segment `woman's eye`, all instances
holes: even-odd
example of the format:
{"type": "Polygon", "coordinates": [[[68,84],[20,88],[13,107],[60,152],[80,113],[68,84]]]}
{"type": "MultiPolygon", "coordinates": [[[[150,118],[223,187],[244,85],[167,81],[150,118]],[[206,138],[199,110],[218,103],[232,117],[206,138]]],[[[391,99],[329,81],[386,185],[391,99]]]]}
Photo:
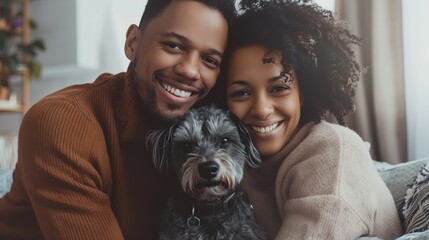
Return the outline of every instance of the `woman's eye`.
{"type": "Polygon", "coordinates": [[[272,88],[272,91],[276,93],[282,92],[286,91],[290,89],[290,87],[286,86],[276,86],[272,88]]]}
{"type": "Polygon", "coordinates": [[[215,59],[211,57],[203,57],[202,60],[206,62],[209,66],[216,68],[219,67],[220,63],[215,59]]]}
{"type": "Polygon", "coordinates": [[[231,95],[231,97],[244,97],[250,95],[249,92],[248,92],[244,90],[236,90],[238,91],[234,91],[231,95]]]}

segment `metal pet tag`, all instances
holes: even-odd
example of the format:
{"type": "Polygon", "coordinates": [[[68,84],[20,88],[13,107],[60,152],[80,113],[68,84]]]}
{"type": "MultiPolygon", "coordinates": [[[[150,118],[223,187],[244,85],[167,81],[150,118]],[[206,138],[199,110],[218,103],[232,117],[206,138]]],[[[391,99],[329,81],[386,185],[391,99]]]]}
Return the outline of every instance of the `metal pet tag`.
{"type": "Polygon", "coordinates": [[[195,211],[195,207],[193,205],[192,212],[191,216],[187,219],[187,223],[188,227],[199,227],[201,222],[199,218],[194,215],[195,211]]]}

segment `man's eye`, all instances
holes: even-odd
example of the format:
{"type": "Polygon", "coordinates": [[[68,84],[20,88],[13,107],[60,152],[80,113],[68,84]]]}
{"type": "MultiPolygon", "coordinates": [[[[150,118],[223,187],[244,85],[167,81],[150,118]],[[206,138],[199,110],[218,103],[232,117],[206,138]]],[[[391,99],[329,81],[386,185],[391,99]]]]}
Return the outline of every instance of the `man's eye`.
{"type": "Polygon", "coordinates": [[[167,49],[175,51],[183,51],[183,47],[179,44],[172,42],[166,41],[168,42],[162,42],[162,46],[163,44],[167,49]]]}
{"type": "Polygon", "coordinates": [[[206,63],[212,67],[216,67],[216,68],[220,65],[219,61],[218,61],[215,59],[211,57],[203,57],[202,60],[206,62],[206,63]]]}

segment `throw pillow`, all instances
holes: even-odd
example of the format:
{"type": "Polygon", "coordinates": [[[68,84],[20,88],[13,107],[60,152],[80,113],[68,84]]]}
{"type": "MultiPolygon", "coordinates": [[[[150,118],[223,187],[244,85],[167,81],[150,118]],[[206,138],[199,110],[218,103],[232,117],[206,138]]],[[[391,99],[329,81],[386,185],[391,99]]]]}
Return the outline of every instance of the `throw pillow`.
{"type": "Polygon", "coordinates": [[[404,203],[402,209],[402,215],[406,229],[406,233],[423,232],[429,229],[429,162],[422,167],[415,180],[412,186],[408,189],[404,199],[404,203]]]}

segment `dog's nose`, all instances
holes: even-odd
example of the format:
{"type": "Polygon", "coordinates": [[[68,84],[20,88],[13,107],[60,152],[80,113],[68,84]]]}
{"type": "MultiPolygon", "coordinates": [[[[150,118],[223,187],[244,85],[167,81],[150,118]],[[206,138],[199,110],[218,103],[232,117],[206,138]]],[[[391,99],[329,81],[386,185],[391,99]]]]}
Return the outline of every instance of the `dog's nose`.
{"type": "Polygon", "coordinates": [[[198,169],[200,176],[208,180],[215,178],[219,171],[219,166],[216,162],[210,161],[208,162],[206,162],[199,164],[198,169]]]}

